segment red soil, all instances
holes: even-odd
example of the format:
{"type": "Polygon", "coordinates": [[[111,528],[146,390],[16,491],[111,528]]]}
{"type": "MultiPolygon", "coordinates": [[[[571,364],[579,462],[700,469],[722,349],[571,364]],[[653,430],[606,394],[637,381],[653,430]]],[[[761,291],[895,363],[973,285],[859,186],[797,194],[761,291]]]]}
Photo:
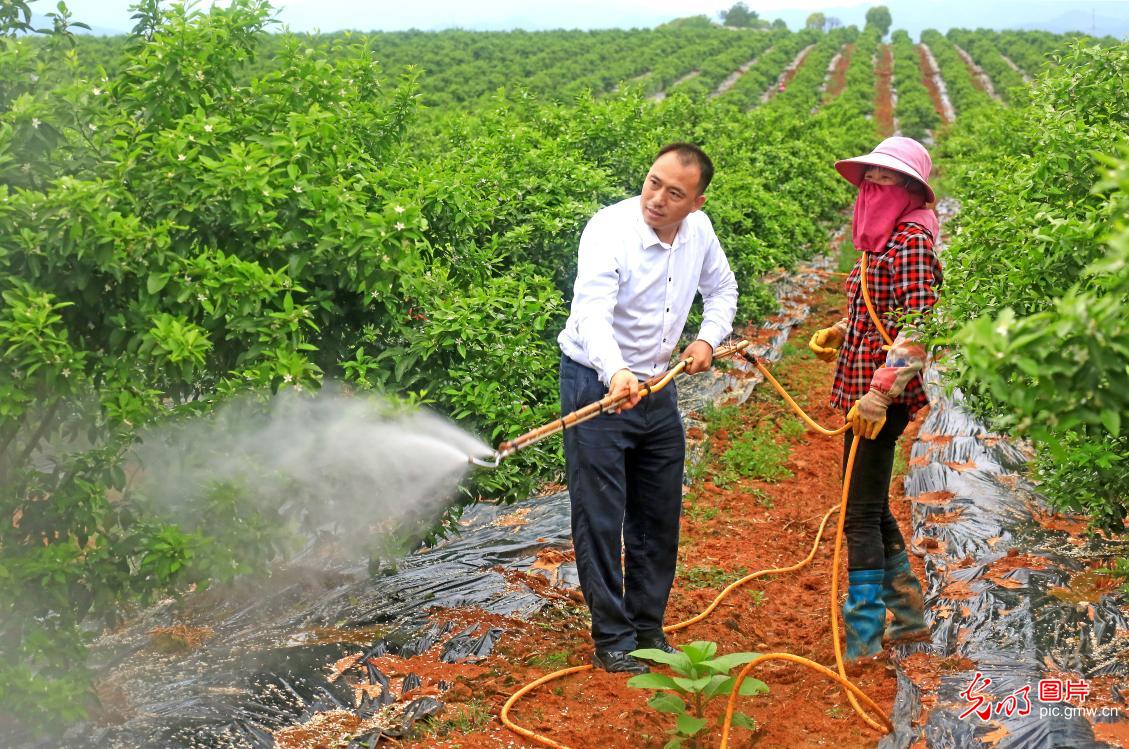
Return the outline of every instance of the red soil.
{"type": "Polygon", "coordinates": [[[979,71],[971,60],[958,52],[958,56],[962,61],[968,73],[975,88],[986,93],[987,89],[981,72],[979,71]]]}
{"type": "Polygon", "coordinates": [[[894,134],[894,107],[892,93],[893,60],[890,45],[881,45],[876,68],[876,95],[875,114],[876,122],[880,133],[884,138],[894,134]]]}
{"type": "Polygon", "coordinates": [[[855,44],[845,44],[842,49],[838,60],[835,67],[832,71],[826,92],[825,101],[829,102],[841,94],[846,84],[846,73],[849,66],[855,48],[855,44]]]}
{"type": "Polygon", "coordinates": [[[922,72],[923,82],[929,93],[934,105],[935,109],[942,121],[947,121],[940,93],[933,75],[933,70],[930,64],[923,45],[918,45],[918,49],[920,65],[922,72]]]}

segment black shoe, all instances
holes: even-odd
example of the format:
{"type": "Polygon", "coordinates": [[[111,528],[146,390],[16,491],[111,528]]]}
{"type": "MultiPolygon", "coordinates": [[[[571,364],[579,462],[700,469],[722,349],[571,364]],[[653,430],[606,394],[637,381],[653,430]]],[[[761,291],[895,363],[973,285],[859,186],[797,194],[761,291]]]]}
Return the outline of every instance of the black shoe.
{"type": "Polygon", "coordinates": [[[595,650],[592,659],[592,665],[596,668],[615,673],[621,672],[625,673],[638,674],[648,673],[650,669],[643,663],[630,655],[628,650],[595,650]]]}
{"type": "Polygon", "coordinates": [[[680,652],[678,649],[670,645],[666,640],[664,634],[660,634],[653,636],[637,635],[637,649],[657,649],[669,654],[680,652]]]}

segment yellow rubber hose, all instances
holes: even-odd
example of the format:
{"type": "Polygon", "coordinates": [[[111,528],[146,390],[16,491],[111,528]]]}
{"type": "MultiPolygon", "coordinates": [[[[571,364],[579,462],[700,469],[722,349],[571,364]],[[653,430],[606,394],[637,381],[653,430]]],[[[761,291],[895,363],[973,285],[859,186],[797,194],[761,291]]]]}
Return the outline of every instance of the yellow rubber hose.
{"type": "Polygon", "coordinates": [[[864,250],[860,259],[860,285],[862,294],[868,313],[885,342],[887,346],[892,346],[894,342],[878,316],[868,291],[867,282],[867,254],[864,250]]]}

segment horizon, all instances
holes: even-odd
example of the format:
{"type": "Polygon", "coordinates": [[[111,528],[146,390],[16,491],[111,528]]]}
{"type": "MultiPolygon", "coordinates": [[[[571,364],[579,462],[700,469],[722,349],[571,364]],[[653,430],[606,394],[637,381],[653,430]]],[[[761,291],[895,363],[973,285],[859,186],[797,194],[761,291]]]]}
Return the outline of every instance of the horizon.
{"type": "MultiPolygon", "coordinates": [[[[408,5],[379,2],[359,4],[333,0],[286,0],[273,4],[279,24],[272,30],[307,33],[351,30],[361,32],[419,30],[436,31],[456,28],[471,31],[525,31],[651,28],[679,18],[703,15],[718,23],[720,11],[732,6],[732,2],[677,0],[619,0],[612,3],[582,0],[566,6],[503,0],[471,6],[452,0],[427,0],[408,5]]],[[[1033,2],[1005,1],[986,5],[978,0],[944,0],[925,6],[906,0],[884,2],[789,0],[769,0],[745,4],[765,20],[783,19],[791,30],[801,29],[808,15],[817,11],[838,19],[845,25],[863,26],[866,10],[876,5],[887,5],[894,19],[893,29],[904,29],[916,38],[924,28],[935,28],[944,33],[950,28],[1043,29],[1060,33],[1071,30],[1123,38],[1129,33],[1129,3],[1110,0],[1037,0],[1033,2]]],[[[130,0],[72,0],[67,4],[73,20],[89,24],[94,34],[126,34],[132,28],[130,0]]],[[[36,25],[41,25],[46,13],[55,10],[49,0],[31,3],[36,25]]]]}

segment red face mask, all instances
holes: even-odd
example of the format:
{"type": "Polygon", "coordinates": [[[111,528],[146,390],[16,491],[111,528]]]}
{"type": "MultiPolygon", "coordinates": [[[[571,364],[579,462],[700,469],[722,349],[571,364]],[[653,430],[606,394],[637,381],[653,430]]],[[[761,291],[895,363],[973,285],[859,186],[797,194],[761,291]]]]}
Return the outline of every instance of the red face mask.
{"type": "Polygon", "coordinates": [[[862,181],[854,207],[853,230],[853,242],[858,251],[882,252],[895,228],[903,216],[923,207],[923,198],[912,193],[901,185],[880,185],[870,182],[862,181]]]}

